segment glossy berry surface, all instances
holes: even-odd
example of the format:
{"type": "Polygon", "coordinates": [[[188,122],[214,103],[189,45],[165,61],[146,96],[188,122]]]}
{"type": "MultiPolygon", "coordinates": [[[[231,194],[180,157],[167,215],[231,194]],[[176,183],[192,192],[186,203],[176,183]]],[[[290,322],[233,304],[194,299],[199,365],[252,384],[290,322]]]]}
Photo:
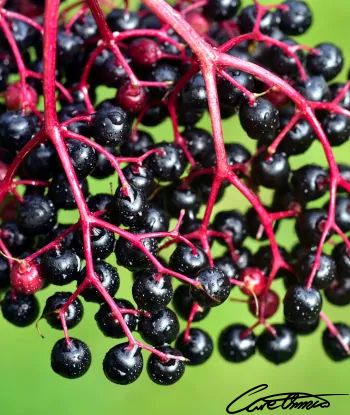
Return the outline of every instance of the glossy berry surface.
{"type": "Polygon", "coordinates": [[[54,372],[63,377],[73,379],[83,376],[89,369],[91,362],[91,353],[87,345],[80,340],[73,338],[72,337],[68,343],[64,338],[57,341],[54,346],[51,353],[51,366],[54,372]]]}
{"type": "Polygon", "coordinates": [[[288,181],[290,171],[290,167],[288,161],[286,157],[283,153],[276,153],[273,155],[269,155],[263,152],[253,160],[252,167],[252,176],[254,181],[258,184],[268,188],[277,189],[286,185],[288,181]]]}
{"type": "Polygon", "coordinates": [[[29,235],[36,235],[45,233],[51,230],[56,223],[57,215],[57,211],[52,201],[44,196],[34,195],[32,196],[26,196],[19,209],[17,218],[20,229],[25,233],[29,235]]]}
{"type": "Polygon", "coordinates": [[[123,109],[119,107],[112,107],[109,109],[103,109],[99,110],[96,114],[92,125],[93,135],[96,141],[102,145],[111,145],[115,146],[123,143],[127,138],[130,131],[130,123],[129,119],[127,115],[123,109]]]}
{"type": "Polygon", "coordinates": [[[311,74],[316,75],[322,75],[327,81],[334,78],[341,71],[343,64],[343,56],[341,50],[334,45],[330,43],[323,43],[316,46],[315,49],[316,53],[308,55],[307,66],[311,74]]]}
{"type": "MultiPolygon", "coordinates": [[[[62,329],[62,325],[61,321],[59,317],[59,312],[62,307],[66,304],[72,293],[68,292],[57,292],[46,300],[46,303],[42,313],[42,315],[50,326],[56,329],[62,329]]],[[[79,324],[84,315],[83,306],[79,298],[76,298],[68,307],[64,314],[64,318],[67,328],[72,328],[79,324]]]]}
{"type": "Polygon", "coordinates": [[[143,367],[143,358],[140,349],[128,349],[128,343],[121,343],[110,349],[105,356],[103,362],[103,369],[106,376],[110,381],[117,384],[126,385],[135,381],[141,374],[143,367]]]}
{"type": "Polygon", "coordinates": [[[188,364],[193,365],[199,365],[203,363],[208,360],[211,356],[213,351],[213,342],[210,336],[204,330],[194,328],[189,331],[188,339],[184,332],[180,334],[176,342],[176,348],[189,360],[188,364]]]}
{"type": "MultiPolygon", "coordinates": [[[[339,341],[329,330],[330,329],[325,329],[323,333],[322,338],[323,347],[325,351],[330,358],[335,361],[340,361],[348,358],[349,356],[344,349],[339,341]]],[[[343,323],[336,323],[335,326],[339,333],[343,341],[348,347],[350,343],[350,330],[349,326],[343,323]]]]}
{"type": "Polygon", "coordinates": [[[283,8],[280,12],[280,22],[279,27],[285,34],[290,35],[300,35],[306,32],[310,26],[312,22],[312,14],[310,9],[305,1],[293,0],[287,0],[282,3],[288,7],[285,11],[283,8]]]}
{"type": "Polygon", "coordinates": [[[287,321],[299,323],[311,324],[318,319],[322,306],[322,298],[319,291],[313,288],[308,289],[302,286],[295,285],[289,288],[284,298],[284,314],[287,321]]]}
{"type": "MultiPolygon", "coordinates": [[[[184,373],[185,369],[184,363],[180,360],[170,359],[166,362],[162,362],[157,356],[151,355],[148,360],[147,365],[147,371],[150,378],[154,383],[161,385],[171,385],[177,382],[181,378],[184,373]]],[[[177,350],[169,346],[163,346],[159,349],[171,355],[176,356],[181,356],[181,353],[177,350]]]]}
{"type": "Polygon", "coordinates": [[[55,285],[64,285],[69,283],[73,281],[78,275],[80,264],[80,260],[73,249],[57,249],[46,252],[41,258],[41,271],[45,278],[51,283],[55,285]]]}
{"type": "MultiPolygon", "coordinates": [[[[316,273],[313,283],[313,287],[319,289],[323,289],[329,287],[336,277],[336,266],[335,262],[332,257],[326,254],[322,254],[320,258],[320,264],[316,273]]],[[[298,276],[301,282],[306,282],[307,278],[310,274],[315,258],[315,253],[309,252],[304,255],[300,257],[297,264],[298,276]]]]}
{"type": "Polygon", "coordinates": [[[263,98],[259,98],[251,107],[247,101],[241,106],[239,115],[241,124],[248,136],[254,139],[268,139],[273,138],[276,131],[279,125],[278,111],[269,101],[263,98]]]}
{"type": "Polygon", "coordinates": [[[135,301],[139,308],[143,310],[151,311],[151,312],[159,310],[167,306],[167,304],[171,301],[173,294],[173,290],[170,277],[166,275],[162,275],[151,272],[146,272],[142,275],[138,276],[134,282],[132,289],[132,294],[135,301]]]}
{"type": "MultiPolygon", "coordinates": [[[[114,233],[103,228],[94,227],[90,232],[91,245],[92,252],[95,259],[104,259],[110,255],[113,251],[115,244],[115,238],[114,233]]],[[[74,247],[78,255],[82,255],[83,247],[83,243],[81,231],[74,234],[74,247]]]]}
{"type": "Polygon", "coordinates": [[[148,166],[154,174],[154,175],[158,180],[163,181],[173,180],[179,178],[184,171],[186,164],[184,156],[182,149],[175,145],[166,143],[161,143],[153,147],[159,149],[159,153],[151,155],[148,166]]]}
{"type": "Polygon", "coordinates": [[[257,341],[257,345],[259,352],[263,355],[265,359],[275,364],[279,364],[284,363],[288,361],[293,357],[296,352],[298,344],[296,335],[292,330],[283,324],[275,325],[273,327],[276,333],[275,337],[271,332],[265,331],[259,336],[257,341]]]}
{"type": "Polygon", "coordinates": [[[225,301],[228,297],[230,293],[231,287],[230,282],[228,278],[222,271],[217,268],[213,267],[214,268],[209,267],[203,269],[196,274],[196,280],[199,284],[198,288],[192,288],[192,294],[195,300],[200,304],[206,306],[214,307],[219,305],[225,301]]]}
{"type": "Polygon", "coordinates": [[[245,361],[254,355],[256,350],[256,336],[252,333],[247,332],[248,327],[240,324],[234,324],[227,327],[221,332],[219,337],[218,344],[219,350],[221,355],[225,360],[236,363],[245,361]]]}
{"type": "MultiPolygon", "coordinates": [[[[188,319],[195,304],[195,301],[192,296],[189,288],[185,285],[179,285],[174,291],[173,301],[173,305],[178,315],[185,320],[188,319]]],[[[199,321],[203,319],[208,315],[210,309],[209,307],[201,306],[200,310],[195,313],[193,317],[193,321],[199,321]]]]}
{"type": "Polygon", "coordinates": [[[1,303],[1,309],[3,317],[9,322],[16,326],[21,327],[25,327],[33,323],[37,318],[39,314],[39,305],[38,301],[34,295],[28,295],[7,291],[7,292],[1,303]]]}
{"type": "MultiPolygon", "coordinates": [[[[118,320],[114,317],[112,312],[110,308],[107,304],[101,304],[100,308],[95,315],[95,319],[98,326],[102,333],[106,336],[116,338],[122,338],[126,336],[118,320]]],[[[136,329],[138,322],[138,316],[131,312],[123,313],[123,319],[130,331],[134,331],[136,329]]],[[[135,310],[134,306],[127,300],[123,299],[114,299],[115,303],[122,309],[129,310],[135,310]]]]}
{"type": "Polygon", "coordinates": [[[176,271],[190,276],[194,276],[194,275],[208,264],[208,262],[205,254],[198,246],[194,251],[190,246],[183,244],[179,244],[171,255],[169,263],[170,267],[176,271]]]}
{"type": "MultiPolygon", "coordinates": [[[[120,282],[119,275],[117,269],[105,261],[99,260],[100,261],[95,261],[94,266],[95,277],[97,277],[102,285],[112,297],[116,293],[119,287],[120,282]]],[[[88,285],[82,294],[86,301],[97,302],[102,302],[103,298],[97,289],[92,286],[88,285]]],[[[82,268],[79,278],[81,282],[86,275],[86,268],[82,268]]]]}
{"type": "Polygon", "coordinates": [[[148,342],[153,345],[161,345],[167,343],[172,343],[176,338],[178,334],[179,330],[179,323],[175,313],[169,308],[165,308],[151,313],[147,315],[141,317],[139,322],[138,329],[142,337],[148,342]]]}

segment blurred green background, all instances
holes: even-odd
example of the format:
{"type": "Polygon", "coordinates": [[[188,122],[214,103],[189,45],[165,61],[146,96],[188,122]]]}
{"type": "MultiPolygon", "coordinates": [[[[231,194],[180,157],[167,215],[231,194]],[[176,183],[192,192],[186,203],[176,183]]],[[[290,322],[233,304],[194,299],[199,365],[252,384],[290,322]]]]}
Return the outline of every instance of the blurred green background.
{"type": "MultiPolygon", "coordinates": [[[[349,362],[335,363],[326,358],[321,346],[322,323],[316,333],[308,337],[299,337],[299,351],[291,362],[277,367],[263,360],[258,354],[244,364],[231,364],[224,361],[215,349],[212,359],[201,367],[187,368],[184,376],[178,384],[170,387],[161,387],[150,382],[145,371],[137,382],[127,387],[115,385],[107,381],[102,372],[102,360],[107,350],[115,344],[115,340],[104,338],[95,326],[94,315],[98,307],[93,304],[87,304],[83,321],[71,334],[87,342],[93,353],[93,363],[87,375],[80,379],[72,381],[61,378],[52,372],[50,366],[50,351],[55,341],[62,336],[60,332],[52,330],[45,322],[40,322],[40,328],[46,338],[40,338],[34,326],[24,329],[14,328],[1,318],[0,323],[0,414],[19,415],[45,415],[136,414],[155,415],[192,414],[215,415],[224,414],[226,406],[235,396],[260,383],[269,383],[271,393],[299,390],[314,393],[350,393],[350,373],[349,362]]],[[[303,37],[302,42],[312,45],[322,41],[331,41],[341,46],[346,57],[350,56],[349,28],[350,16],[350,0],[308,0],[314,12],[315,21],[310,33],[303,37]]],[[[253,317],[247,312],[245,304],[227,301],[223,306],[213,310],[201,326],[212,334],[215,340],[220,331],[227,325],[234,322],[253,323],[253,317]]],[[[225,136],[226,141],[237,141],[252,144],[242,132],[235,119],[224,122],[225,136]]],[[[348,413],[350,406],[349,397],[334,397],[331,408],[322,411],[314,409],[313,414],[323,413],[335,415],[348,413]]],[[[294,167],[306,161],[319,163],[324,157],[318,145],[314,144],[309,152],[298,160],[291,160],[294,167]]],[[[324,309],[334,321],[350,322],[348,308],[338,308],[325,304],[324,309]]],[[[280,228],[278,238],[284,246],[291,246],[294,240],[293,227],[291,223],[280,228]]],[[[237,207],[242,209],[246,205],[243,199],[233,191],[228,193],[223,204],[226,209],[237,207]]],[[[121,272],[121,289],[118,296],[130,298],[131,277],[127,272],[121,272]]],[[[170,125],[165,125],[155,131],[156,139],[171,139],[170,125]]],[[[343,146],[337,153],[338,160],[349,161],[349,148],[343,146]]],[[[95,182],[92,186],[94,192],[109,191],[109,182],[103,184],[95,182]]],[[[55,289],[48,288],[40,296],[42,302],[55,289]]],[[[278,322],[282,319],[281,310],[272,321],[278,322]]],[[[208,119],[200,123],[208,127],[208,119]]],[[[73,218],[67,216],[62,218],[66,221],[73,218]]],[[[345,71],[340,78],[345,79],[345,71]]],[[[148,356],[144,353],[145,362],[148,356]]]]}

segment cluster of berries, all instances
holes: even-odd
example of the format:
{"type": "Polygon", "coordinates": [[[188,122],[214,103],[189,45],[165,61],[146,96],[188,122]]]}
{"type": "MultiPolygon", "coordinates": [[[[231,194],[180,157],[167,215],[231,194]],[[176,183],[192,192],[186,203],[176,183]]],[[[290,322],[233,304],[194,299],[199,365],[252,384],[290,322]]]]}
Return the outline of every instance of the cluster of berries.
{"type": "Polygon", "coordinates": [[[0,283],[2,316],[18,327],[28,326],[43,317],[52,328],[63,330],[65,336],[54,345],[51,356],[52,370],[65,377],[76,378],[86,374],[92,360],[89,346],[68,334],[83,318],[83,301],[98,304],[95,320],[103,335],[121,340],[104,355],[103,370],[108,379],[118,384],[132,384],[143,372],[143,349],[150,352],[146,369],[152,381],[167,386],[182,378],[186,365],[200,365],[211,357],[214,343],[209,333],[191,323],[200,321],[229,298],[233,287],[237,286],[256,321],[250,328],[236,321],[223,328],[217,344],[223,358],[231,362],[243,362],[258,352],[276,365],[290,360],[297,350],[298,336],[314,332],[322,319],[326,324],[322,339],[325,352],[335,361],[350,356],[350,326],[342,323],[333,324],[322,310],[323,299],[339,307],[350,304],[350,243],[346,235],[350,230],[350,165],[338,164],[331,148],[345,144],[350,136],[350,83],[333,82],[344,66],[343,51],[328,41],[310,48],[296,41],[312,24],[312,12],[303,0],[287,0],[275,6],[263,6],[258,2],[243,8],[240,0],[179,0],[172,7],[164,0],[145,0],[136,12],[125,8],[110,8],[109,1],[88,0],[71,5],[55,0],[9,0],[0,7],[0,89],[3,98],[0,108],[0,283]],[[257,145],[253,154],[239,142],[225,142],[220,122],[237,116],[244,131],[257,145]],[[312,162],[292,170],[289,160],[302,154],[318,139],[328,160],[328,168],[312,162]],[[218,210],[217,206],[231,185],[250,202],[249,210],[218,210]],[[294,220],[297,241],[292,249],[283,247],[275,236],[280,222],[294,220]],[[125,269],[132,272],[133,284],[130,299],[117,296],[121,280],[127,278],[125,269]],[[48,298],[41,312],[35,293],[51,285],[60,289],[48,298]],[[268,319],[275,315],[282,295],[285,320],[282,324],[269,324],[268,319]],[[77,223],[61,223],[61,212],[77,209],[80,215],[77,223]],[[169,119],[173,130],[172,137],[159,137],[157,126],[169,119]],[[270,288],[277,277],[284,280],[285,292],[278,294],[270,288]],[[199,121],[208,113],[213,127],[210,131],[199,127],[199,121]],[[264,203],[259,196],[263,188],[271,190],[271,199],[264,203]],[[253,254],[249,240],[259,241],[259,247],[253,254]],[[218,244],[224,247],[222,256],[213,256],[218,244]],[[179,318],[187,321],[185,329],[180,333],[179,318]],[[331,253],[327,247],[331,237],[335,246],[331,253]],[[263,326],[262,334],[256,335],[256,327],[263,326]],[[91,183],[91,178],[105,181],[91,183]]]}

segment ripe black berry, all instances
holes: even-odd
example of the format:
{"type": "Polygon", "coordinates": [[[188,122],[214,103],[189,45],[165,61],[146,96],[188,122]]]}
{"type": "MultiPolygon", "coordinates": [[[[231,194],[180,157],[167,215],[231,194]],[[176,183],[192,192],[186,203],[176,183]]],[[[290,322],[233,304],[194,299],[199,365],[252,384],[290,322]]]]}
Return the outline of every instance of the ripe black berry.
{"type": "Polygon", "coordinates": [[[91,362],[91,354],[87,345],[80,340],[71,337],[69,342],[64,338],[57,341],[54,346],[51,353],[51,366],[54,372],[66,378],[73,379],[83,376],[89,369],[91,362]]]}
{"type": "Polygon", "coordinates": [[[110,28],[114,32],[119,32],[136,29],[139,24],[139,17],[137,13],[131,11],[127,11],[122,8],[116,8],[111,11],[107,16],[107,22],[110,28]]]}
{"type": "Polygon", "coordinates": [[[33,236],[45,233],[53,229],[56,223],[57,217],[57,211],[52,201],[45,196],[37,195],[29,195],[24,197],[23,203],[21,203],[17,216],[17,222],[21,230],[25,233],[33,236]]]}
{"type": "MultiPolygon", "coordinates": [[[[215,230],[226,234],[232,238],[232,242],[235,247],[241,244],[247,235],[247,228],[246,219],[240,212],[235,210],[229,211],[222,211],[216,214],[215,219],[214,217],[213,227],[215,230]]],[[[218,242],[225,243],[222,239],[218,238],[218,242]]]]}
{"type": "Polygon", "coordinates": [[[110,349],[105,356],[103,362],[103,369],[106,376],[110,381],[117,384],[126,385],[131,383],[137,380],[141,373],[143,368],[143,359],[140,348],[130,348],[129,343],[121,343],[110,349]]]}
{"type": "MultiPolygon", "coordinates": [[[[126,239],[119,237],[115,245],[115,254],[118,264],[132,271],[136,271],[144,268],[151,263],[149,259],[137,246],[136,248],[133,243],[126,239]]],[[[155,254],[157,249],[157,241],[153,238],[142,238],[142,243],[147,250],[152,254],[155,254]]]]}
{"type": "Polygon", "coordinates": [[[31,139],[35,132],[36,128],[34,120],[31,116],[23,114],[22,111],[7,111],[0,115],[0,146],[12,152],[19,150],[31,139]]]}
{"type": "Polygon", "coordinates": [[[344,278],[342,279],[333,281],[329,287],[325,289],[325,295],[328,301],[332,304],[339,306],[344,306],[350,304],[350,278],[344,278]]]}
{"type": "Polygon", "coordinates": [[[170,257],[169,264],[172,269],[180,273],[190,276],[194,276],[197,272],[203,268],[208,265],[208,260],[206,254],[199,248],[197,246],[195,251],[189,246],[182,243],[178,244],[176,248],[170,257]]]}
{"type": "Polygon", "coordinates": [[[308,100],[313,101],[326,101],[330,96],[330,91],[326,81],[323,76],[319,75],[320,76],[312,76],[308,77],[306,81],[299,81],[295,84],[295,88],[308,100]]]}
{"type": "Polygon", "coordinates": [[[77,140],[70,139],[66,141],[69,154],[74,168],[78,178],[83,179],[91,173],[95,167],[97,162],[97,158],[96,151],[90,146],[77,140]]]}
{"type": "MultiPolygon", "coordinates": [[[[185,320],[189,318],[192,309],[195,303],[193,298],[190,292],[190,288],[186,285],[180,285],[174,290],[173,301],[173,305],[176,312],[179,316],[185,320]]],[[[201,306],[201,309],[197,311],[194,315],[193,321],[199,321],[205,318],[208,314],[210,310],[210,307],[201,306]]]]}
{"type": "Polygon", "coordinates": [[[241,0],[209,0],[206,4],[204,10],[207,16],[212,19],[219,21],[230,19],[234,17],[238,10],[241,4],[241,0]]]}
{"type": "Polygon", "coordinates": [[[349,253],[347,247],[344,243],[338,243],[334,248],[332,252],[332,256],[335,261],[336,264],[337,276],[339,279],[345,279],[350,277],[350,258],[349,253]]]}
{"type": "MultiPolygon", "coordinates": [[[[314,278],[313,283],[313,287],[319,289],[323,289],[328,287],[332,283],[336,276],[336,266],[335,262],[332,257],[322,252],[320,259],[320,263],[317,271],[314,278]]],[[[311,272],[312,267],[315,261],[315,252],[308,251],[299,258],[296,266],[299,278],[301,283],[306,283],[309,276],[311,272]]]]}
{"type": "Polygon", "coordinates": [[[296,0],[288,0],[282,3],[287,6],[288,6],[287,10],[279,10],[280,20],[279,27],[285,34],[294,36],[303,34],[308,30],[312,23],[312,14],[308,6],[304,1],[296,0]]]}
{"type": "Polygon", "coordinates": [[[166,210],[156,206],[149,206],[143,214],[142,220],[140,225],[145,232],[165,232],[169,230],[169,225],[170,217],[166,210]]]}
{"type": "Polygon", "coordinates": [[[22,168],[25,176],[34,179],[43,180],[47,180],[51,178],[57,169],[57,161],[55,158],[55,153],[54,149],[51,144],[43,143],[34,149],[28,155],[23,162],[23,166],[22,168]]]}
{"type": "MultiPolygon", "coordinates": [[[[113,314],[109,305],[105,303],[102,303],[98,311],[95,315],[95,319],[99,328],[104,335],[109,337],[116,338],[121,338],[125,337],[125,333],[117,319],[113,315],[113,314]]],[[[135,331],[138,323],[138,316],[134,314],[130,313],[123,313],[123,318],[130,331],[135,331]]],[[[134,306],[128,301],[124,299],[115,299],[114,301],[120,309],[134,310],[134,306]]]]}
{"type": "Polygon", "coordinates": [[[350,135],[350,123],[348,117],[341,114],[336,114],[330,113],[325,115],[325,116],[322,120],[322,125],[330,144],[334,147],[339,146],[345,143],[349,139],[350,135]]]}
{"type": "Polygon", "coordinates": [[[141,190],[130,186],[127,191],[121,187],[118,188],[115,194],[114,199],[112,205],[112,210],[114,217],[118,219],[121,223],[127,226],[134,226],[142,220],[143,214],[147,207],[146,198],[145,193],[141,190]]]}
{"type": "Polygon", "coordinates": [[[39,305],[38,301],[34,295],[28,295],[17,293],[8,290],[5,296],[1,302],[1,309],[3,316],[7,321],[16,326],[21,327],[25,327],[31,324],[38,318],[39,314],[39,305]]]}
{"type": "Polygon", "coordinates": [[[321,237],[324,222],[327,220],[327,212],[323,209],[314,208],[312,209],[304,210],[298,217],[295,224],[295,229],[298,237],[301,244],[307,246],[316,245],[319,241],[321,237]]]}
{"type": "Polygon", "coordinates": [[[148,165],[153,172],[156,178],[161,181],[167,181],[174,180],[180,177],[184,171],[186,164],[185,157],[183,152],[181,148],[174,144],[162,142],[152,147],[159,149],[159,153],[151,155],[148,160],[148,165]]]}
{"type": "Polygon", "coordinates": [[[310,53],[307,58],[307,67],[309,71],[313,75],[321,75],[328,81],[332,79],[338,75],[342,68],[344,59],[341,50],[332,43],[321,43],[315,47],[316,53],[310,53]]]}
{"type": "Polygon", "coordinates": [[[152,312],[149,316],[145,315],[141,317],[139,322],[138,329],[143,339],[149,343],[153,345],[160,345],[173,342],[176,338],[179,332],[179,323],[176,315],[173,311],[168,308],[165,308],[158,311],[152,312]]]}
{"type": "MultiPolygon", "coordinates": [[[[104,261],[100,260],[94,262],[94,267],[95,275],[100,281],[102,285],[111,296],[115,295],[119,287],[120,281],[118,272],[116,268],[104,261]]],[[[96,288],[88,286],[82,293],[83,298],[87,301],[100,303],[103,301],[103,297],[96,288]]],[[[79,282],[82,282],[86,275],[86,268],[83,268],[80,274],[79,278],[79,282]]]]}
{"type": "MultiPolygon", "coordinates": [[[[59,312],[62,307],[66,304],[72,293],[68,292],[57,292],[49,297],[46,302],[42,315],[46,320],[51,327],[58,329],[62,329],[62,325],[61,321],[59,317],[59,312]]],[[[83,316],[83,306],[79,298],[76,298],[68,307],[64,315],[65,321],[68,328],[72,328],[79,324],[83,316]]]]}
{"type": "Polygon", "coordinates": [[[257,157],[253,159],[252,165],[252,169],[251,174],[256,183],[268,188],[277,189],[282,187],[286,185],[288,181],[290,170],[289,162],[286,156],[282,153],[275,152],[277,153],[270,155],[266,154],[266,152],[260,152],[257,157]]]}
{"type": "MultiPolygon", "coordinates": [[[[65,175],[63,174],[56,174],[53,178],[49,185],[48,191],[48,195],[52,200],[57,208],[67,209],[68,210],[76,208],[76,203],[70,186],[65,175]]],[[[87,197],[89,193],[89,189],[87,180],[83,179],[80,183],[80,187],[82,192],[85,197],[87,197]]]]}
{"type": "Polygon", "coordinates": [[[41,270],[44,277],[51,283],[55,285],[64,285],[69,283],[73,281],[77,276],[79,271],[80,265],[80,259],[73,250],[69,249],[54,249],[48,251],[42,255],[41,260],[41,270]]]}
{"type": "MultiPolygon", "coordinates": [[[[218,93],[220,101],[220,105],[225,108],[234,108],[238,107],[240,103],[244,102],[245,95],[240,90],[227,80],[222,77],[218,79],[218,93]]],[[[232,69],[228,69],[226,72],[236,81],[249,91],[253,91],[254,87],[254,78],[250,75],[244,72],[232,69]]]]}
{"type": "MultiPolygon", "coordinates": [[[[332,334],[328,328],[323,331],[322,340],[323,346],[327,354],[332,360],[336,361],[340,361],[348,358],[349,356],[347,352],[344,349],[342,345],[336,337],[332,334]]],[[[349,348],[350,344],[350,327],[343,323],[335,323],[334,325],[342,339],[342,340],[349,348]]]]}
{"type": "Polygon", "coordinates": [[[284,314],[287,321],[308,325],[314,323],[319,317],[322,306],[322,298],[320,292],[313,288],[309,288],[297,285],[289,287],[284,298],[284,314]]]}
{"type": "Polygon", "coordinates": [[[200,283],[200,287],[191,287],[191,292],[193,297],[199,304],[212,307],[217,306],[224,302],[228,297],[230,293],[231,287],[229,279],[220,269],[213,267],[212,268],[208,267],[201,270],[197,273],[195,277],[196,281],[200,283]]]}
{"type": "Polygon", "coordinates": [[[32,237],[23,233],[19,228],[18,224],[15,222],[6,222],[1,224],[0,232],[1,238],[7,247],[13,255],[20,255],[26,250],[30,248],[33,242],[32,237]]]}
{"type": "Polygon", "coordinates": [[[196,190],[189,187],[179,185],[181,186],[170,186],[167,188],[165,201],[169,212],[173,217],[177,218],[179,215],[182,209],[184,209],[187,216],[191,217],[195,217],[199,210],[201,203],[200,195],[196,190]]]}
{"type": "Polygon", "coordinates": [[[207,105],[207,97],[204,79],[201,74],[195,74],[186,85],[181,94],[181,100],[182,104],[187,108],[193,108],[201,110],[202,109],[206,109],[207,105]]]}
{"type": "MultiPolygon", "coordinates": [[[[305,119],[301,118],[288,132],[280,144],[279,149],[280,151],[285,153],[288,155],[294,155],[303,154],[311,145],[315,137],[314,131],[309,123],[305,119]]],[[[280,110],[280,130],[285,127],[290,120],[295,111],[293,106],[286,106],[280,110]]]]}
{"type": "Polygon", "coordinates": [[[247,102],[245,102],[241,105],[239,115],[241,125],[248,135],[250,137],[254,139],[272,139],[275,137],[279,124],[278,110],[267,100],[263,98],[258,98],[252,106],[247,102]]]}
{"type": "Polygon", "coordinates": [[[171,282],[171,278],[167,275],[158,274],[151,271],[146,271],[137,277],[133,284],[132,291],[133,298],[140,309],[146,310],[154,312],[166,307],[171,300],[173,295],[173,291],[171,282]]]}
{"type": "Polygon", "coordinates": [[[297,338],[293,330],[285,325],[281,324],[276,324],[272,326],[276,333],[276,337],[266,329],[258,338],[257,345],[260,353],[269,361],[275,364],[279,364],[284,363],[291,359],[294,355],[297,349],[297,338]]]}
{"type": "Polygon", "coordinates": [[[321,167],[314,164],[309,164],[311,165],[306,165],[293,172],[291,179],[292,189],[293,194],[295,195],[296,199],[303,203],[318,199],[325,194],[327,187],[327,172],[321,167]]]}
{"type": "MultiPolygon", "coordinates": [[[[113,252],[115,243],[115,238],[114,233],[110,231],[103,228],[94,227],[90,232],[90,237],[92,254],[95,259],[105,259],[113,252]]],[[[75,250],[79,256],[83,257],[84,253],[84,248],[81,230],[78,230],[74,235],[74,244],[75,250]]]]}
{"type": "MultiPolygon", "coordinates": [[[[256,15],[257,13],[256,8],[253,4],[243,8],[240,12],[238,16],[238,22],[237,22],[242,33],[246,33],[251,32],[254,28],[256,20],[256,15]]],[[[279,19],[279,14],[271,12],[266,12],[261,20],[259,28],[263,33],[270,33],[274,31],[278,27],[279,19]]]]}
{"type": "Polygon", "coordinates": [[[335,203],[335,219],[336,223],[343,232],[348,232],[350,229],[350,198],[346,196],[337,196],[335,203]]]}
{"type": "MultiPolygon", "coordinates": [[[[288,55],[285,53],[281,53],[281,48],[274,45],[271,49],[271,66],[275,72],[283,76],[295,79],[299,76],[299,69],[296,63],[296,59],[292,56],[288,55]]],[[[297,42],[289,38],[282,39],[282,42],[291,47],[297,46],[297,42]]],[[[301,50],[297,50],[295,53],[300,62],[304,63],[304,55],[301,50]]]]}
{"type": "Polygon", "coordinates": [[[83,39],[79,36],[73,34],[67,31],[59,30],[57,37],[57,58],[60,65],[65,66],[69,64],[72,64],[82,50],[83,43],[83,39]]]}
{"type": "MultiPolygon", "coordinates": [[[[175,359],[170,359],[166,361],[161,360],[161,358],[153,354],[149,358],[147,364],[147,371],[149,376],[152,381],[160,385],[170,385],[176,383],[183,375],[185,370],[185,366],[183,361],[175,359]]],[[[169,346],[162,346],[158,348],[161,352],[169,354],[176,356],[182,356],[179,351],[169,346]]]]}
{"type": "Polygon", "coordinates": [[[179,336],[176,342],[176,348],[189,360],[188,365],[198,365],[203,363],[208,360],[211,356],[213,351],[213,343],[211,337],[204,331],[200,329],[196,328],[191,328],[189,332],[189,337],[187,340],[183,331],[179,336]]]}
{"type": "Polygon", "coordinates": [[[219,336],[218,345],[220,353],[225,360],[236,363],[245,361],[251,357],[255,354],[256,344],[256,338],[253,332],[247,332],[248,327],[240,324],[232,324],[224,329],[219,336]]]}
{"type": "Polygon", "coordinates": [[[220,269],[228,278],[233,279],[238,279],[239,277],[240,270],[237,264],[233,261],[232,256],[228,254],[224,254],[224,255],[220,257],[215,259],[214,263],[216,268],[220,269]]]}
{"type": "Polygon", "coordinates": [[[104,211],[104,210],[109,211],[113,200],[113,196],[107,193],[99,193],[95,195],[88,198],[87,202],[88,206],[91,211],[91,212],[104,211]]]}
{"type": "Polygon", "coordinates": [[[120,151],[123,156],[128,156],[133,157],[142,156],[154,143],[153,137],[147,132],[142,130],[137,130],[135,137],[130,137],[128,140],[124,141],[120,148],[120,151]]]}
{"type": "Polygon", "coordinates": [[[92,134],[94,139],[101,145],[111,145],[115,146],[121,144],[127,140],[130,134],[131,124],[129,117],[123,109],[119,107],[113,107],[106,109],[101,109],[96,112],[92,125],[92,134]]]}

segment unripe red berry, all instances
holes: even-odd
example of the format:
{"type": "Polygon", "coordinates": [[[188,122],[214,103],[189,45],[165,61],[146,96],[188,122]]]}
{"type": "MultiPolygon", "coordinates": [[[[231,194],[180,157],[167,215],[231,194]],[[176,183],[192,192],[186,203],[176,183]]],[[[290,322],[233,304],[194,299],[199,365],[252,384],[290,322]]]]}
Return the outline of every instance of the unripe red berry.
{"type": "Polygon", "coordinates": [[[256,315],[258,310],[260,317],[266,319],[272,317],[276,312],[278,308],[280,302],[279,297],[276,292],[270,290],[264,295],[258,298],[259,310],[257,308],[257,303],[253,297],[250,298],[248,303],[249,309],[253,315],[256,315]]]}
{"type": "Polygon", "coordinates": [[[266,278],[262,271],[258,268],[250,267],[242,271],[240,278],[245,285],[241,287],[241,291],[245,294],[251,296],[253,295],[258,296],[262,294],[266,286],[266,278]]]}
{"type": "Polygon", "coordinates": [[[199,13],[193,12],[194,13],[189,13],[186,17],[187,22],[200,34],[203,35],[207,34],[210,28],[210,26],[207,20],[203,15],[199,13]]]}
{"type": "Polygon", "coordinates": [[[154,41],[150,39],[146,38],[141,38],[143,39],[138,39],[132,42],[130,45],[128,53],[135,64],[142,66],[152,66],[162,57],[162,52],[158,44],[154,41]]]}
{"type": "Polygon", "coordinates": [[[138,113],[145,107],[147,100],[147,95],[144,88],[137,87],[130,84],[131,83],[127,83],[120,87],[117,94],[117,101],[120,106],[126,111],[133,114],[138,113]]]}
{"type": "Polygon", "coordinates": [[[22,109],[30,105],[35,106],[38,100],[38,96],[35,90],[31,86],[27,85],[24,89],[19,81],[15,83],[11,84],[6,88],[5,95],[5,102],[8,109],[13,110],[17,110],[22,109]]]}
{"type": "Polygon", "coordinates": [[[44,286],[44,281],[41,275],[39,266],[33,262],[29,263],[25,260],[14,264],[10,274],[11,285],[14,290],[20,293],[28,295],[33,294],[40,290],[44,286]]]}

